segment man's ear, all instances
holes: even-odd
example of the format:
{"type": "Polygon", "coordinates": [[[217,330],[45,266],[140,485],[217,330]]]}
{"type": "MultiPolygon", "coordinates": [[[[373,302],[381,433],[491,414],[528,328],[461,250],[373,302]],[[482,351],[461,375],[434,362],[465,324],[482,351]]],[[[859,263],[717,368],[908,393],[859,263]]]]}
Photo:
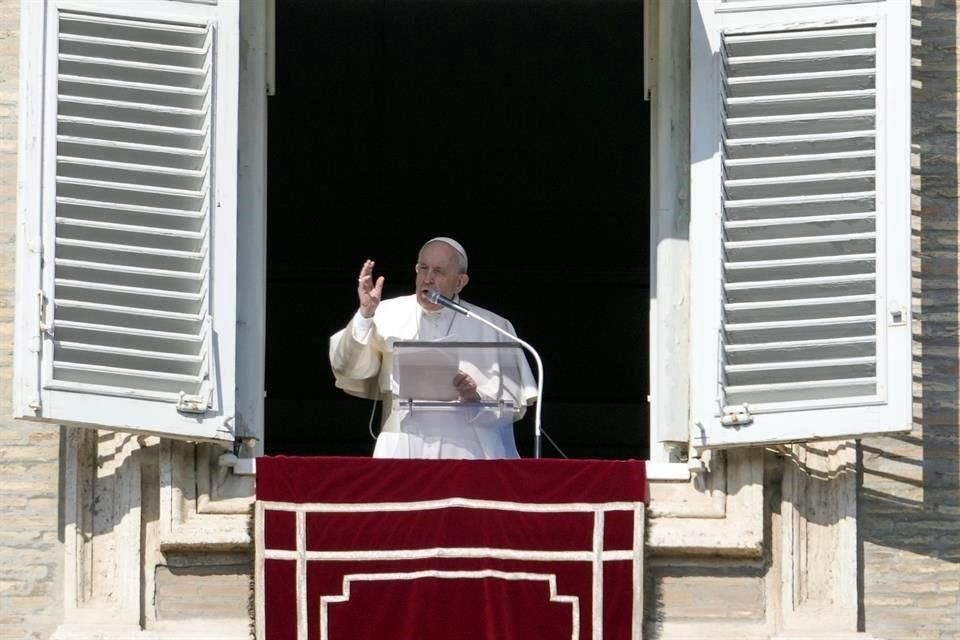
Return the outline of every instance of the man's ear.
{"type": "Polygon", "coordinates": [[[465,272],[458,275],[456,286],[456,292],[459,294],[462,289],[466,286],[469,280],[469,276],[465,272]]]}

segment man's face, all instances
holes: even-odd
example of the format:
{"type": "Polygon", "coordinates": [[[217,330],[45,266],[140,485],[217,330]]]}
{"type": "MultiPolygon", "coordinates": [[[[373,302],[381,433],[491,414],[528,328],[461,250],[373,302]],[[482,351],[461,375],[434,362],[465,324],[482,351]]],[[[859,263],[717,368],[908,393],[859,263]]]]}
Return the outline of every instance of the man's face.
{"type": "Polygon", "coordinates": [[[454,298],[468,282],[468,275],[460,272],[458,256],[453,248],[443,242],[436,242],[427,245],[420,254],[416,267],[416,288],[418,301],[421,306],[429,310],[437,310],[441,307],[426,300],[423,293],[427,290],[432,289],[449,298],[454,298]]]}

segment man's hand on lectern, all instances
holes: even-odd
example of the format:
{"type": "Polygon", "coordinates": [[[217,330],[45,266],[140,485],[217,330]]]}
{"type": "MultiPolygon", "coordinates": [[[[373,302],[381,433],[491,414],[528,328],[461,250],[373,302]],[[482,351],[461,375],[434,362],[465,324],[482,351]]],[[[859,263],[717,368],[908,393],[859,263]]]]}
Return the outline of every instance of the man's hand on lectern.
{"type": "Polygon", "coordinates": [[[477,389],[477,385],[473,378],[463,371],[458,371],[458,374],[453,379],[453,386],[457,389],[461,402],[479,402],[481,397],[477,389]]]}

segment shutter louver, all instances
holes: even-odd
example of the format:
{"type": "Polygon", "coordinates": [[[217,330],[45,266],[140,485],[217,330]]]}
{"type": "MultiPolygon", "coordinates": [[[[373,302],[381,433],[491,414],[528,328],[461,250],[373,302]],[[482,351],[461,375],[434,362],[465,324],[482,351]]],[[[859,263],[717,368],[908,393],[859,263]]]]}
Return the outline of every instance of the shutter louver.
{"type": "Polygon", "coordinates": [[[182,395],[208,397],[210,388],[209,254],[213,28],[209,25],[63,11],[59,13],[56,162],[56,206],[53,314],[53,371],[51,384],[175,402],[182,395]]]}
{"type": "Polygon", "coordinates": [[[724,112],[722,150],[722,323],[720,333],[720,403],[724,406],[748,405],[753,411],[862,402],[878,395],[877,207],[876,174],[876,26],[869,24],[855,26],[722,34],[724,112]]]}

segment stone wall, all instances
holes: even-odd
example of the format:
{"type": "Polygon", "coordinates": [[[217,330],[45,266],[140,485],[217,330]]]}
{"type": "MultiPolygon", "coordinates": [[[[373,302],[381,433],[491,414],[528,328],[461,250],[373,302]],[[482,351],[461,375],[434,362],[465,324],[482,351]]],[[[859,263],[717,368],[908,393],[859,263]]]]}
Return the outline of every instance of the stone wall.
{"type": "Polygon", "coordinates": [[[0,351],[0,636],[9,640],[48,638],[61,620],[63,550],[58,535],[58,503],[60,430],[57,426],[33,424],[11,420],[12,343],[14,326],[17,157],[18,52],[20,0],[0,0],[0,344],[5,345],[0,351]]]}
{"type": "Polygon", "coordinates": [[[913,0],[913,195],[914,429],[908,436],[864,439],[861,446],[862,479],[859,521],[864,565],[861,625],[875,636],[891,640],[957,640],[960,636],[960,417],[958,411],[958,244],[957,9],[955,0],[913,0]]]}

